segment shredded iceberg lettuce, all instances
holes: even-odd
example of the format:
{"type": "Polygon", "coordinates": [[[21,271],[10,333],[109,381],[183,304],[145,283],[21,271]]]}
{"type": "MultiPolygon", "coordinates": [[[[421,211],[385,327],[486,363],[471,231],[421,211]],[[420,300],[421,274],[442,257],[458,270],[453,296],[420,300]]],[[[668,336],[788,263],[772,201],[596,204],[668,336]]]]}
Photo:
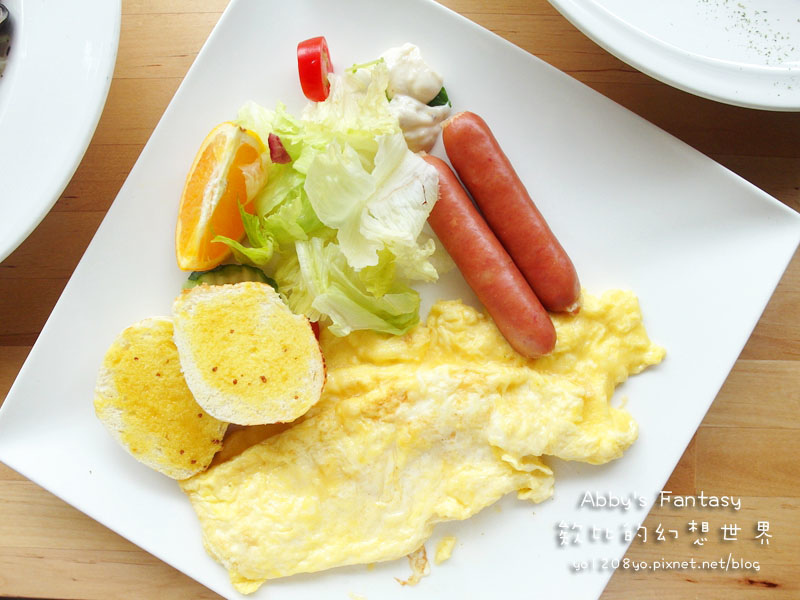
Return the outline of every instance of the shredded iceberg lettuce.
{"type": "Polygon", "coordinates": [[[349,265],[358,270],[378,264],[378,251],[387,248],[407,272],[416,274],[418,279],[436,280],[436,273],[427,261],[432,249],[429,245],[418,247],[417,240],[438,194],[438,177],[436,171],[408,149],[401,132],[379,136],[372,173],[364,169],[355,151],[349,146],[341,148],[334,141],[325,152],[318,154],[309,167],[305,186],[311,205],[319,218],[326,226],[338,229],[338,243],[349,265]]]}
{"type": "Polygon", "coordinates": [[[271,164],[267,184],[255,198],[255,214],[241,213],[248,243],[217,237],[231,247],[237,260],[260,267],[272,274],[291,309],[314,320],[330,319],[330,331],[341,336],[358,329],[370,329],[401,335],[419,321],[419,296],[407,283],[412,280],[435,281],[439,275],[430,260],[436,248],[433,240],[421,232],[438,196],[437,170],[408,149],[396,117],[390,112],[386,92],[390,76],[382,60],[331,77],[331,91],[326,101],[309,105],[297,119],[279,104],[274,111],[250,102],[240,109],[237,122],[266,140],[271,132],[279,137],[292,161],[285,164],[271,164]]]}

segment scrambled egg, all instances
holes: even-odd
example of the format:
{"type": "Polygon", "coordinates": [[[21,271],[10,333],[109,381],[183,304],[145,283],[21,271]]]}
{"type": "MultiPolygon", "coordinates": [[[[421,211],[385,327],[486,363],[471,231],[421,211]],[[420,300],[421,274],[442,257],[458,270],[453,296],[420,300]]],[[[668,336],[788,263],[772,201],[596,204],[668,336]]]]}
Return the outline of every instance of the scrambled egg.
{"type": "Polygon", "coordinates": [[[343,338],[324,335],[321,340],[329,374],[322,398],[297,424],[255,445],[234,458],[181,483],[200,519],[207,551],[228,569],[233,585],[243,593],[252,592],[269,579],[356,563],[368,563],[404,557],[421,547],[437,522],[467,518],[510,492],[537,503],[548,498],[553,492],[553,473],[541,457],[545,455],[599,464],[618,458],[637,437],[637,424],[625,410],[608,405],[614,388],[632,374],[661,361],[665,351],[649,341],[634,294],[613,290],[597,298],[584,294],[582,311],[576,316],[553,315],[559,340],[552,355],[528,361],[513,351],[488,317],[458,301],[441,301],[432,308],[427,322],[402,337],[360,331],[343,338]]]}
{"type": "Polygon", "coordinates": [[[435,553],[434,561],[437,565],[442,563],[449,559],[455,546],[456,540],[455,536],[446,536],[441,539],[437,545],[435,553]]]}

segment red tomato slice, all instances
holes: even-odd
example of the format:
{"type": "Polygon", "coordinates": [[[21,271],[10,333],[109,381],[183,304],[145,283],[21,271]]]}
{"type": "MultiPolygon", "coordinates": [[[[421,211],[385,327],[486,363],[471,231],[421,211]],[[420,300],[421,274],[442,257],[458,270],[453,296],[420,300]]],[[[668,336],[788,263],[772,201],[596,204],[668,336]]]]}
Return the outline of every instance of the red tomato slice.
{"type": "Polygon", "coordinates": [[[299,76],[304,95],[310,100],[317,102],[325,100],[328,96],[330,85],[328,79],[328,73],[333,72],[333,69],[325,37],[320,36],[303,41],[298,44],[297,52],[299,76]]]}

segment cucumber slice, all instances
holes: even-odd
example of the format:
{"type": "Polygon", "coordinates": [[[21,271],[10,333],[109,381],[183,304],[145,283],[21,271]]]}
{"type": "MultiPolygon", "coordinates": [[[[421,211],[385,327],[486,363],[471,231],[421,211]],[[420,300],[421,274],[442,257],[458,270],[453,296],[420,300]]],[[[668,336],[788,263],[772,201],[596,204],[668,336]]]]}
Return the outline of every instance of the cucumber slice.
{"type": "Polygon", "coordinates": [[[427,105],[433,107],[445,105],[452,106],[447,94],[446,90],[443,86],[438,93],[427,105]]]}
{"type": "Polygon", "coordinates": [[[200,284],[219,285],[249,281],[261,282],[269,284],[278,292],[278,287],[276,282],[259,269],[248,265],[234,264],[224,264],[207,271],[196,271],[191,273],[188,279],[183,286],[184,289],[188,289],[200,284]]]}

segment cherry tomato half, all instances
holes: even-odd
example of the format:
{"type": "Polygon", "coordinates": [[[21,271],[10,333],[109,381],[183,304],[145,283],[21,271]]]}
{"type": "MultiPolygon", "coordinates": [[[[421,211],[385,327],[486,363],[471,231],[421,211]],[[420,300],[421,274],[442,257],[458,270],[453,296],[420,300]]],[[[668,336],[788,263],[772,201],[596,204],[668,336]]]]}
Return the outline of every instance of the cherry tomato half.
{"type": "Polygon", "coordinates": [[[302,41],[298,44],[297,51],[298,65],[300,82],[304,95],[310,100],[317,102],[325,100],[328,96],[330,85],[328,78],[328,73],[333,72],[333,69],[326,40],[321,36],[302,41]]]}

